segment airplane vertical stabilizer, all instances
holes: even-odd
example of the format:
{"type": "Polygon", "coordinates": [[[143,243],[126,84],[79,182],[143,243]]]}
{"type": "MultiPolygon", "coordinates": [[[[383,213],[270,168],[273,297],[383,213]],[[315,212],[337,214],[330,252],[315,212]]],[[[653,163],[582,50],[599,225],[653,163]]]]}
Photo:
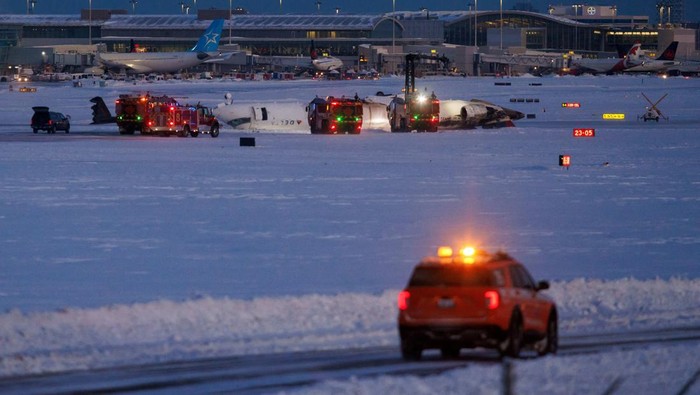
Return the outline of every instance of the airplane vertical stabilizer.
{"type": "Polygon", "coordinates": [[[210,25],[199,39],[196,45],[192,48],[191,52],[214,52],[218,50],[221,34],[223,27],[224,19],[218,19],[213,21],[210,25]]]}
{"type": "Polygon", "coordinates": [[[673,41],[663,52],[657,59],[658,60],[671,61],[675,60],[675,57],[677,49],[679,42],[677,41],[673,41]]]}

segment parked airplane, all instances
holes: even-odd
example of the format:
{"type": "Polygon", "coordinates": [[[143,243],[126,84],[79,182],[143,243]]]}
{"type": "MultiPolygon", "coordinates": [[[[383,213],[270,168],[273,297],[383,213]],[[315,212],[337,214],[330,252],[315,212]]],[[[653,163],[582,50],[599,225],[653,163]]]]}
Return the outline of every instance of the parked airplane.
{"type": "Polygon", "coordinates": [[[591,59],[587,58],[573,59],[571,61],[570,69],[576,73],[582,73],[587,72],[594,73],[610,73],[621,72],[628,68],[639,64],[639,57],[638,53],[641,47],[641,43],[635,43],[624,58],[613,58],[591,59]]]}
{"type": "MultiPolygon", "coordinates": [[[[267,131],[309,133],[310,131],[307,119],[306,103],[297,101],[281,101],[233,103],[230,94],[226,94],[226,102],[220,104],[211,111],[221,121],[237,129],[256,131],[267,131]]],[[[492,128],[514,126],[512,121],[525,117],[523,113],[480,100],[474,99],[469,101],[461,100],[441,100],[439,129],[469,129],[479,126],[486,128],[492,128]]],[[[378,95],[365,98],[363,102],[363,128],[371,130],[384,130],[389,131],[390,127],[386,109],[388,102],[393,96],[378,95]]]]}
{"type": "Polygon", "coordinates": [[[677,64],[669,67],[668,74],[672,75],[695,76],[700,75],[700,62],[686,60],[684,61],[677,62],[677,64]]]}
{"type": "Polygon", "coordinates": [[[254,56],[255,63],[261,65],[267,65],[291,68],[298,68],[307,69],[324,72],[341,69],[343,67],[343,63],[341,59],[331,56],[321,56],[320,58],[312,40],[311,44],[309,57],[291,56],[262,56],[258,55],[254,56]]]}
{"type": "Polygon", "coordinates": [[[636,64],[625,69],[624,72],[649,72],[656,73],[668,70],[670,67],[678,65],[680,63],[675,61],[675,57],[678,45],[678,41],[674,41],[655,59],[650,59],[643,55],[640,55],[632,61],[636,64]]]}
{"type": "Polygon", "coordinates": [[[200,38],[196,45],[189,51],[181,52],[105,53],[98,53],[95,60],[104,68],[116,70],[123,70],[130,73],[170,73],[205,63],[222,61],[233,54],[221,54],[217,51],[224,21],[221,19],[213,21],[200,38]]]}
{"type": "Polygon", "coordinates": [[[311,47],[311,63],[314,68],[319,71],[327,71],[336,70],[342,68],[343,62],[339,59],[335,57],[329,56],[325,56],[319,57],[313,41],[312,40],[311,47]]]}

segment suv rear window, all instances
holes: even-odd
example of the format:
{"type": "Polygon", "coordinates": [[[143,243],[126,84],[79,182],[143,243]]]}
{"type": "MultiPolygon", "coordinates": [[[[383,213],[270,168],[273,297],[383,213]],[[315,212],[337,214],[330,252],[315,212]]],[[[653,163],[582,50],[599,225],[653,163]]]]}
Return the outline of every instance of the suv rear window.
{"type": "Polygon", "coordinates": [[[432,267],[427,266],[415,268],[408,285],[410,287],[459,286],[468,286],[477,287],[482,286],[487,287],[503,285],[503,274],[495,275],[494,271],[482,267],[468,266],[448,266],[432,267]]]}

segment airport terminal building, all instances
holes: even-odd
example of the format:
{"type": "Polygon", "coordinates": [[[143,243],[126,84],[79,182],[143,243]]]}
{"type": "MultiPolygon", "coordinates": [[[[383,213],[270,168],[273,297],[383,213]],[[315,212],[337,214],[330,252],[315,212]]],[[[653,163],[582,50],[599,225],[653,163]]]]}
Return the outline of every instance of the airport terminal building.
{"type": "Polygon", "coordinates": [[[50,65],[55,71],[76,71],[92,65],[95,51],[128,52],[134,44],[140,51],[185,51],[191,47],[213,19],[225,19],[220,50],[241,50],[246,56],[234,56],[224,68],[235,69],[273,67],[264,59],[277,56],[308,57],[311,41],[321,51],[341,58],[348,67],[374,69],[383,72],[399,72],[402,62],[402,54],[409,52],[431,53],[448,57],[454,70],[468,74],[476,73],[476,64],[489,60],[500,63],[499,56],[537,51],[559,57],[572,51],[583,56],[612,56],[622,47],[641,41],[643,49],[654,51],[674,40],[681,41],[678,53],[689,59],[699,58],[698,31],[670,25],[651,25],[647,16],[631,16],[617,15],[617,8],[589,6],[586,10],[571,11],[571,7],[551,7],[548,13],[508,10],[498,11],[407,11],[375,15],[251,15],[242,10],[201,10],[195,15],[130,15],[124,10],[83,10],[80,15],[0,15],[0,65],[6,74],[19,67],[45,68],[50,65]]]}

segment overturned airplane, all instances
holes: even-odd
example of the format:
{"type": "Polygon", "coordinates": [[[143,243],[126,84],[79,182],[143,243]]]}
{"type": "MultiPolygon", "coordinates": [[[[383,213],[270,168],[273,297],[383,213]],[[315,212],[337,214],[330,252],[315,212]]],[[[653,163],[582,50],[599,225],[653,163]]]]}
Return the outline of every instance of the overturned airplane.
{"type": "MultiPolygon", "coordinates": [[[[225,94],[226,101],[212,109],[214,115],[221,121],[236,129],[255,131],[270,131],[303,133],[309,131],[306,107],[308,103],[297,101],[239,102],[234,103],[230,94],[225,94]]],[[[481,100],[473,99],[468,101],[464,100],[441,100],[439,128],[445,130],[473,129],[477,127],[488,128],[513,127],[513,120],[525,118],[523,113],[481,100]]],[[[387,114],[387,105],[395,95],[383,95],[380,91],[377,95],[363,99],[363,129],[390,131],[389,120],[387,114]]]]}

